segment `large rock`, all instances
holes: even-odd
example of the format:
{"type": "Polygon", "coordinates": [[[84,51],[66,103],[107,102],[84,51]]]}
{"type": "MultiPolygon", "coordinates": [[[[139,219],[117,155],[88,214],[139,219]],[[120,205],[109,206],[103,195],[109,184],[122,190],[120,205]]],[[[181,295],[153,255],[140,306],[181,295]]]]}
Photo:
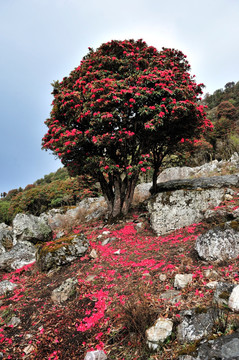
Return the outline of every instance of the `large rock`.
{"type": "Polygon", "coordinates": [[[199,346],[197,353],[192,359],[199,360],[213,360],[217,359],[228,360],[239,360],[239,334],[237,330],[235,333],[229,335],[218,337],[217,339],[208,341],[199,346]]]}
{"type": "Polygon", "coordinates": [[[215,310],[211,309],[207,310],[202,309],[196,310],[198,309],[188,310],[184,311],[180,314],[182,318],[182,322],[179,325],[177,329],[178,336],[178,340],[182,343],[194,342],[203,338],[209,335],[213,328],[214,322],[216,317],[215,314],[215,310]]]}
{"type": "Polygon", "coordinates": [[[218,307],[227,307],[229,298],[235,286],[235,284],[228,282],[224,282],[220,281],[216,283],[215,289],[213,297],[213,302],[217,304],[215,305],[218,307]]]}
{"type": "Polygon", "coordinates": [[[0,255],[0,269],[6,271],[12,271],[18,269],[35,261],[35,252],[36,250],[34,245],[28,242],[22,242],[22,241],[15,244],[11,250],[0,255]]]}
{"type": "Polygon", "coordinates": [[[83,256],[87,251],[89,246],[89,242],[87,238],[82,234],[80,235],[72,236],[49,242],[40,246],[37,251],[36,256],[37,264],[41,271],[47,271],[53,268],[70,263],[78,258],[83,256]]]}
{"type": "Polygon", "coordinates": [[[224,229],[219,228],[215,228],[210,230],[204,234],[200,235],[197,239],[195,245],[195,249],[200,257],[205,260],[210,261],[214,261],[218,260],[220,261],[232,259],[239,257],[239,232],[229,227],[224,229]]]}
{"type": "Polygon", "coordinates": [[[228,303],[228,307],[232,310],[236,312],[239,312],[239,285],[238,285],[234,287],[231,294],[230,295],[228,303]]]}
{"type": "Polygon", "coordinates": [[[1,228],[0,226],[0,255],[4,253],[12,248],[14,244],[13,241],[13,235],[12,230],[7,227],[7,224],[6,227],[2,226],[1,228]]]}
{"type": "Polygon", "coordinates": [[[140,183],[142,184],[138,184],[135,189],[133,199],[133,204],[137,204],[142,202],[149,198],[151,196],[150,191],[149,191],[152,186],[152,183],[140,183]]]}
{"type": "Polygon", "coordinates": [[[86,221],[87,222],[94,220],[95,220],[106,214],[107,210],[107,205],[105,200],[104,197],[100,197],[96,198],[87,198],[83,199],[75,209],[71,209],[66,212],[66,216],[70,216],[77,219],[86,221]]]}
{"type": "Polygon", "coordinates": [[[42,213],[40,216],[40,218],[44,220],[47,224],[48,223],[52,230],[54,230],[62,226],[62,221],[61,219],[64,213],[63,208],[59,208],[57,209],[52,209],[50,210],[46,213],[42,213]]]}
{"type": "Polygon", "coordinates": [[[6,292],[14,290],[18,285],[11,282],[7,280],[5,280],[0,282],[0,296],[6,293],[6,292]]]}
{"type": "Polygon", "coordinates": [[[73,226],[80,223],[95,220],[105,215],[107,211],[107,205],[104,197],[97,197],[93,198],[85,198],[76,206],[67,210],[65,213],[57,209],[53,209],[46,213],[40,215],[42,216],[39,217],[47,221],[52,230],[63,228],[67,226],[73,226]]]}
{"type": "Polygon", "coordinates": [[[148,207],[151,225],[153,229],[159,236],[191,224],[201,222],[204,216],[204,212],[211,207],[216,207],[221,203],[224,197],[224,189],[220,188],[212,189],[206,189],[204,190],[200,188],[195,190],[187,190],[183,189],[174,191],[169,191],[156,194],[149,200],[148,207]]]}
{"type": "MultiPolygon", "coordinates": [[[[234,187],[239,187],[239,173],[234,175],[215,176],[209,177],[203,177],[195,179],[185,179],[173,180],[162,183],[157,183],[156,189],[156,193],[168,191],[175,191],[181,189],[194,190],[207,189],[226,188],[236,186],[234,187]]],[[[152,193],[152,188],[151,191],[152,193]]]]}
{"type": "Polygon", "coordinates": [[[223,161],[213,160],[212,162],[206,163],[200,166],[192,167],[174,167],[165,169],[158,177],[157,181],[158,183],[173,180],[190,178],[194,177],[198,177],[207,176],[210,174],[216,174],[220,175],[223,171],[228,170],[228,172],[239,168],[239,157],[238,153],[234,153],[229,160],[221,160],[223,161]]]}
{"type": "Polygon", "coordinates": [[[172,333],[173,323],[170,319],[160,318],[158,318],[153,326],[146,330],[146,335],[147,343],[150,349],[155,350],[159,347],[160,343],[164,342],[171,334],[172,333]]]}
{"type": "Polygon", "coordinates": [[[185,167],[174,167],[168,168],[161,172],[157,179],[157,183],[167,182],[168,181],[182,179],[190,178],[195,175],[196,171],[197,172],[196,168],[194,168],[183,166],[185,167]]]}
{"type": "Polygon", "coordinates": [[[43,218],[32,215],[22,214],[21,213],[16,215],[16,216],[13,220],[13,231],[14,241],[18,242],[19,241],[27,241],[31,242],[35,244],[39,242],[42,242],[50,240],[52,236],[52,231],[50,227],[47,223],[43,218]]]}

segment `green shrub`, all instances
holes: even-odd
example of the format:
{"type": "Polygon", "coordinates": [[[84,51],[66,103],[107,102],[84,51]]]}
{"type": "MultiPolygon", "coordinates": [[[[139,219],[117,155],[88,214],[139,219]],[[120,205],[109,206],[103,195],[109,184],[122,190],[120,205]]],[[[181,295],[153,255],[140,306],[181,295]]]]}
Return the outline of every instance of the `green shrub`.
{"type": "Polygon", "coordinates": [[[9,215],[9,209],[10,203],[9,201],[1,200],[0,201],[0,223],[5,222],[3,223],[9,224],[11,220],[10,216],[9,215]]]}
{"type": "Polygon", "coordinates": [[[68,178],[64,180],[58,180],[33,187],[18,193],[10,200],[9,215],[11,219],[18,213],[21,212],[30,213],[37,216],[51,208],[55,207],[75,205],[77,201],[81,200],[85,197],[94,196],[98,196],[98,189],[93,179],[85,176],[81,176],[74,178],[68,178]]]}

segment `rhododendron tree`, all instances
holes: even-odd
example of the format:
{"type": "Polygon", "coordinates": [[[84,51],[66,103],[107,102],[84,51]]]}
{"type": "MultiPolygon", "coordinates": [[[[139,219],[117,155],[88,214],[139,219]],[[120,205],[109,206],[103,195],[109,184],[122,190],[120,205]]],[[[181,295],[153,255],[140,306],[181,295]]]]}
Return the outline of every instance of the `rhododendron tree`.
{"type": "Polygon", "coordinates": [[[155,186],[160,166],[164,157],[173,152],[182,138],[189,139],[193,137],[199,137],[200,133],[212,125],[206,118],[203,106],[198,103],[199,97],[202,92],[202,84],[198,85],[188,73],[190,66],[181,51],[163,48],[160,52],[155,48],[147,45],[144,41],[124,40],[126,41],[113,41],[103,44],[95,51],[90,48],[88,54],[84,57],[79,66],[60,82],[55,82],[53,92],[54,98],[50,118],[46,120],[48,131],[43,140],[43,148],[52,150],[61,160],[68,169],[70,174],[75,175],[89,173],[99,181],[109,209],[109,217],[115,217],[128,212],[132,199],[135,187],[140,173],[144,173],[153,167],[154,171],[153,181],[155,186]]]}

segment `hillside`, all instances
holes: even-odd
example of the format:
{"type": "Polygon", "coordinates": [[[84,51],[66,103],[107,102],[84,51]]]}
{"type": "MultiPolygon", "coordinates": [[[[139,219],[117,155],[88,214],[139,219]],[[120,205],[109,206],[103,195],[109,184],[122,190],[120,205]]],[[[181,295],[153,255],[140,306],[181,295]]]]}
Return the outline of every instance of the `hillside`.
{"type": "MultiPolygon", "coordinates": [[[[157,237],[152,230],[147,206],[147,202],[136,203],[126,219],[110,225],[103,220],[84,222],[84,215],[74,224],[65,223],[63,228],[55,228],[52,237],[42,248],[50,253],[64,245],[68,245],[71,238],[76,235],[82,236],[89,241],[89,248],[85,254],[70,264],[59,266],[48,271],[42,271],[36,262],[11,272],[0,270],[0,359],[62,360],[71,359],[92,360],[91,351],[102,350],[106,355],[98,360],[159,360],[163,359],[204,360],[199,354],[199,347],[214,341],[223,341],[229,337],[239,343],[238,331],[239,327],[238,311],[231,310],[228,305],[229,294],[239,281],[239,267],[238,258],[216,261],[201,259],[195,249],[195,244],[199,235],[204,234],[211,229],[227,229],[226,225],[238,233],[239,188],[234,186],[225,195],[224,201],[212,210],[212,214],[201,221],[157,237]],[[198,340],[180,341],[177,330],[185,319],[185,310],[192,312],[187,317],[213,313],[212,329],[198,340]],[[172,323],[172,330],[168,336],[157,344],[156,352],[149,348],[147,341],[146,330],[152,327],[158,317],[172,323]],[[175,285],[177,275],[186,275],[191,279],[185,287],[179,288],[175,285]],[[67,296],[63,291],[63,300],[56,300],[65,281],[74,284],[67,296]],[[15,287],[1,292],[1,286],[10,283],[15,287]],[[63,231],[61,238],[56,237],[63,231]],[[220,285],[224,290],[219,291],[220,285]]],[[[10,224],[17,213],[29,213],[37,216],[53,208],[74,209],[77,202],[90,196],[97,196],[101,193],[94,179],[85,176],[70,178],[65,169],[59,169],[56,173],[52,173],[22,189],[13,189],[0,200],[0,222],[10,224]]],[[[214,123],[214,129],[208,137],[201,142],[199,147],[193,152],[186,146],[164,162],[164,168],[174,165],[199,165],[206,159],[229,159],[232,153],[239,150],[238,123],[239,118],[238,83],[227,83],[225,89],[206,96],[203,102],[208,104],[208,115],[214,123]]],[[[231,163],[227,166],[221,161],[220,174],[238,173],[238,167],[231,163]]],[[[218,359],[239,359],[239,352],[235,350],[235,356],[222,357],[218,355],[218,359]]],[[[217,175],[219,171],[216,164],[215,173],[208,171],[207,176],[217,175]]],[[[166,206],[168,199],[167,190],[164,199],[166,206]]]]}
{"type": "MultiPolygon", "coordinates": [[[[237,285],[239,270],[238,260],[218,261],[206,261],[199,258],[194,248],[198,235],[228,220],[239,206],[238,188],[234,188],[221,205],[215,209],[215,216],[196,224],[188,226],[163,236],[157,236],[152,232],[147,210],[141,205],[134,209],[125,220],[108,226],[101,219],[96,222],[77,224],[71,232],[76,235],[84,234],[91,245],[85,255],[72,263],[42,273],[35,263],[9,273],[1,273],[2,280],[12,282],[18,286],[12,291],[8,291],[0,297],[0,338],[2,359],[85,359],[87,353],[96,350],[104,350],[108,360],[142,360],[183,359],[183,355],[194,355],[201,341],[180,342],[177,336],[178,326],[182,320],[184,310],[195,309],[196,313],[203,314],[212,309],[216,310],[213,328],[206,338],[215,340],[234,333],[239,326],[237,313],[215,301],[213,282],[237,285]],[[159,317],[173,322],[173,332],[161,344],[156,351],[149,350],[145,332],[159,317]],[[76,286],[68,296],[60,302],[56,301],[60,293],[53,294],[68,278],[76,282],[76,286]],[[177,274],[189,274],[193,280],[180,290],[175,289],[175,278],[177,274]]],[[[45,245],[49,247],[68,241],[70,233],[61,239],[49,242],[45,245]]],[[[229,295],[224,291],[222,297],[227,299],[229,295]]],[[[238,227],[236,219],[233,224],[234,228],[238,227]]]]}

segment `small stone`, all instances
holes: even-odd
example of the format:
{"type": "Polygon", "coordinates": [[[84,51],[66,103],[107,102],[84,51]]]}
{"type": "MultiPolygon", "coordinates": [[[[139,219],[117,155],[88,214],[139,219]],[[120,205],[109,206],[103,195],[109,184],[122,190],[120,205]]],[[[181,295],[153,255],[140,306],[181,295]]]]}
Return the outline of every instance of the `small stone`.
{"type": "Polygon", "coordinates": [[[231,294],[228,301],[228,307],[232,310],[236,312],[239,312],[239,285],[235,286],[231,293],[231,294]]]}
{"type": "Polygon", "coordinates": [[[65,236],[65,232],[63,230],[58,232],[57,231],[56,238],[57,239],[59,239],[65,236]]]}
{"type": "Polygon", "coordinates": [[[216,288],[218,284],[218,282],[216,281],[211,281],[207,283],[206,286],[207,287],[211,289],[216,289],[216,288]]]}
{"type": "Polygon", "coordinates": [[[165,281],[167,278],[168,277],[164,274],[160,274],[159,279],[161,281],[165,281]]]}
{"type": "Polygon", "coordinates": [[[89,255],[92,259],[94,259],[98,258],[98,255],[95,249],[92,249],[89,255]]]}
{"type": "Polygon", "coordinates": [[[233,200],[233,196],[229,194],[225,194],[225,200],[229,201],[233,200]]]}
{"type": "Polygon", "coordinates": [[[209,279],[216,280],[219,276],[217,272],[215,270],[211,269],[206,269],[204,272],[204,276],[209,279]]]}
{"type": "Polygon", "coordinates": [[[107,356],[105,354],[103,350],[97,350],[95,351],[91,351],[87,353],[84,359],[85,360],[107,360],[107,356]]]}
{"type": "Polygon", "coordinates": [[[76,278],[69,278],[61,284],[61,286],[53,290],[51,297],[52,301],[55,303],[61,303],[68,300],[75,292],[76,290],[76,285],[78,282],[76,278]]]}
{"type": "Polygon", "coordinates": [[[97,275],[89,275],[86,279],[86,281],[93,281],[96,276],[97,275]]]}
{"type": "Polygon", "coordinates": [[[177,303],[182,299],[180,291],[174,290],[169,290],[165,292],[161,294],[160,294],[159,298],[164,300],[168,300],[169,302],[173,304],[177,303]]]}
{"type": "Polygon", "coordinates": [[[109,235],[110,233],[110,231],[104,231],[103,230],[102,235],[109,235]]]}
{"type": "Polygon", "coordinates": [[[34,349],[34,346],[30,344],[24,348],[23,351],[26,355],[30,354],[34,349]]]}
{"type": "Polygon", "coordinates": [[[14,326],[12,327],[18,326],[21,322],[20,318],[13,316],[10,321],[9,321],[7,325],[10,326],[14,326]]]}
{"type": "Polygon", "coordinates": [[[116,251],[112,254],[116,255],[120,255],[121,250],[120,249],[116,251]]]}
{"type": "Polygon", "coordinates": [[[176,274],[174,283],[174,287],[178,289],[180,289],[185,288],[188,284],[192,282],[192,274],[176,274]]]}
{"type": "Polygon", "coordinates": [[[172,333],[173,323],[171,320],[162,318],[158,318],[154,325],[148,329],[146,331],[146,335],[148,347],[153,350],[156,350],[161,342],[165,341],[171,334],[172,333]]]}
{"type": "Polygon", "coordinates": [[[142,230],[143,226],[143,224],[144,223],[140,222],[136,224],[135,227],[136,231],[138,231],[142,230]]]}
{"type": "Polygon", "coordinates": [[[117,239],[115,238],[117,237],[110,237],[112,238],[107,238],[103,240],[101,245],[103,246],[106,245],[111,242],[117,239]]]}

